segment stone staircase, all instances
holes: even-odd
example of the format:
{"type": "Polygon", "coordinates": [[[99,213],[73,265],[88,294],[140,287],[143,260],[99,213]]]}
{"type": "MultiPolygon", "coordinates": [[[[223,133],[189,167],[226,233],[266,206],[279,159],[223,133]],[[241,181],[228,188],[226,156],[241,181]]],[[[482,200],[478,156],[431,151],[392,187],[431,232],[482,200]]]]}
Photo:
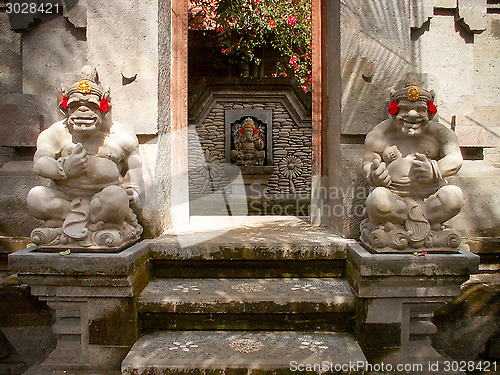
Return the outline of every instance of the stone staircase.
{"type": "Polygon", "coordinates": [[[343,278],[345,270],[346,242],[323,229],[311,226],[297,218],[255,218],[244,223],[220,223],[221,219],[204,217],[190,227],[158,238],[151,243],[149,256],[151,280],[137,299],[138,316],[141,336],[122,363],[122,375],[195,374],[236,374],[293,373],[298,370],[306,370],[311,372],[352,373],[347,365],[366,360],[354,337],[354,297],[348,282],[343,278]]]}

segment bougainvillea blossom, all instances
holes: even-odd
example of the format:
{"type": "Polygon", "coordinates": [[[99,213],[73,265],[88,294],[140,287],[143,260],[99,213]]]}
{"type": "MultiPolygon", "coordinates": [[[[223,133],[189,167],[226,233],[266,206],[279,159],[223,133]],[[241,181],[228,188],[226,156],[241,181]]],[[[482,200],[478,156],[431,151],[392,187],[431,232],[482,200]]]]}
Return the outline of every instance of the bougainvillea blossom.
{"type": "Polygon", "coordinates": [[[296,17],[292,15],[293,16],[288,17],[286,21],[288,25],[293,26],[297,23],[297,19],[296,17]]]}
{"type": "Polygon", "coordinates": [[[428,111],[433,114],[436,114],[437,112],[437,107],[433,101],[429,101],[428,106],[428,111]]]}

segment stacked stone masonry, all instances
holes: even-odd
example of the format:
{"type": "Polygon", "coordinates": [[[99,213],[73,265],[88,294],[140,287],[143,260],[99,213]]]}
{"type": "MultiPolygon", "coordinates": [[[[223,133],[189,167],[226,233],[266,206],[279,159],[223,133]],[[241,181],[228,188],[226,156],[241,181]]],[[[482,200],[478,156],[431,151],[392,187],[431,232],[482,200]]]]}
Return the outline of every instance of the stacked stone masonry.
{"type": "Polygon", "coordinates": [[[202,150],[196,149],[196,137],[190,136],[190,151],[189,155],[190,169],[190,193],[206,193],[203,183],[208,175],[203,173],[204,168],[198,168],[200,160],[207,163],[226,163],[225,156],[225,111],[241,109],[256,110],[272,110],[272,148],[274,171],[269,180],[266,192],[270,195],[283,195],[291,193],[290,188],[290,177],[295,189],[295,193],[306,196],[310,194],[311,178],[311,152],[312,138],[311,127],[299,127],[294,121],[283,104],[279,102],[268,102],[264,103],[236,101],[232,102],[215,102],[209,113],[196,130],[202,150]],[[293,177],[284,171],[290,161],[296,161],[293,167],[296,171],[293,177]]]}

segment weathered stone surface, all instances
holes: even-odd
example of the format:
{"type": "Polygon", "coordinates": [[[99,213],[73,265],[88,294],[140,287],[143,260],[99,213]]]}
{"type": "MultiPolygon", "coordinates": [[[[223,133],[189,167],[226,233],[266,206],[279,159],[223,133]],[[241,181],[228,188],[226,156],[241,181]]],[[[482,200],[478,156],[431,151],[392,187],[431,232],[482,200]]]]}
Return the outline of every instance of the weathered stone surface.
{"type": "Polygon", "coordinates": [[[23,93],[36,96],[42,107],[40,114],[44,116],[46,125],[52,124],[61,118],[57,110],[58,102],[58,93],[61,89],[61,84],[71,84],[77,77],[77,71],[74,71],[75,67],[79,68],[87,63],[87,44],[85,38],[85,31],[78,31],[74,29],[72,24],[62,17],[57,17],[35,27],[36,32],[27,33],[23,37],[23,45],[22,49],[23,59],[23,93]],[[61,53],[61,46],[64,46],[65,53],[61,53]],[[44,64],[39,63],[44,60],[44,64]]]}
{"type": "Polygon", "coordinates": [[[31,147],[36,145],[36,140],[44,124],[44,117],[40,114],[41,107],[36,96],[32,95],[22,95],[8,94],[0,105],[0,146],[21,147],[31,147]]]}
{"type": "Polygon", "coordinates": [[[26,161],[9,161],[0,168],[0,233],[4,236],[29,238],[32,229],[42,224],[41,221],[31,216],[27,210],[26,197],[30,189],[38,185],[48,185],[49,181],[40,177],[33,172],[31,159],[26,161]]]}
{"type": "Polygon", "coordinates": [[[472,284],[456,299],[436,312],[434,322],[438,329],[438,333],[433,338],[433,343],[436,348],[442,350],[453,359],[459,361],[472,361],[476,359],[479,353],[483,352],[487,343],[492,337],[498,329],[499,325],[500,305],[500,285],[492,285],[472,284]]]}
{"type": "Polygon", "coordinates": [[[138,299],[138,306],[142,329],[146,331],[171,330],[215,329],[222,330],[316,330],[323,329],[344,332],[352,331],[354,303],[348,282],[340,279],[299,278],[279,279],[270,278],[232,279],[159,279],[151,281],[138,299]]]}
{"type": "MultiPolygon", "coordinates": [[[[356,298],[356,326],[357,338],[369,360],[378,363],[420,363],[424,365],[430,361],[438,361],[442,367],[444,359],[431,345],[429,337],[438,331],[431,320],[434,311],[453,298],[460,294],[460,285],[467,280],[470,274],[478,271],[479,257],[463,249],[457,254],[440,254],[414,255],[370,253],[357,243],[350,243],[348,249],[347,278],[353,288],[356,298]],[[383,332],[390,333],[383,342],[375,338],[383,332]]],[[[423,372],[414,372],[418,374],[432,373],[427,367],[423,372]]]]}
{"type": "Polygon", "coordinates": [[[105,1],[87,0],[87,44],[89,61],[100,67],[100,73],[104,77],[110,77],[106,82],[112,89],[114,111],[114,120],[126,124],[131,131],[142,134],[153,134],[157,133],[158,97],[158,7],[157,2],[123,1],[105,1]],[[134,80],[126,85],[123,81],[123,73],[129,77],[137,76],[134,80]],[[120,43],[111,42],[115,36],[120,36],[120,43]],[[134,25],[134,30],[130,33],[130,25],[134,25]],[[110,56],[115,63],[110,63],[110,56]]]}
{"type": "Polygon", "coordinates": [[[108,275],[125,276],[130,274],[136,267],[136,263],[144,262],[147,256],[148,250],[148,243],[140,242],[119,253],[71,253],[67,255],[61,255],[57,253],[45,253],[37,251],[36,247],[31,247],[17,252],[9,256],[9,268],[11,272],[24,274],[65,276],[78,275],[86,276],[97,275],[108,275]]]}
{"type": "Polygon", "coordinates": [[[21,35],[17,33],[11,32],[9,18],[7,13],[1,11],[0,16],[0,54],[2,57],[2,69],[0,72],[0,91],[3,93],[20,93],[22,89],[22,64],[21,41],[21,35]]]}
{"type": "Polygon", "coordinates": [[[57,347],[42,364],[39,373],[49,370],[86,371],[99,371],[116,370],[125,355],[137,337],[137,323],[134,298],[147,284],[148,243],[139,243],[117,254],[70,254],[66,255],[37,252],[34,247],[14,253],[9,260],[10,271],[18,274],[20,279],[31,287],[31,293],[47,303],[55,312],[55,322],[51,329],[58,338],[57,347]]]}
{"type": "Polygon", "coordinates": [[[299,218],[291,217],[235,217],[191,217],[191,228],[174,228],[158,238],[151,241],[151,257],[155,259],[230,260],[242,259],[265,260],[278,260],[333,259],[342,259],[345,255],[345,247],[348,242],[331,233],[328,229],[312,226],[299,218]]]}
{"type": "Polygon", "coordinates": [[[365,358],[355,341],[348,335],[326,332],[320,333],[298,332],[213,332],[201,331],[199,332],[162,332],[142,337],[135,345],[122,364],[122,374],[131,375],[143,375],[153,372],[157,374],[165,374],[194,371],[221,371],[228,372],[235,369],[245,369],[245,371],[259,371],[263,373],[274,371],[289,371],[293,365],[304,364],[316,364],[316,369],[311,367],[311,371],[319,372],[322,362],[340,365],[358,361],[365,361],[365,358]]]}
{"type": "MultiPolygon", "coordinates": [[[[433,276],[460,276],[469,275],[476,272],[479,264],[479,257],[469,252],[466,247],[460,248],[458,253],[444,254],[428,254],[424,255],[418,252],[415,254],[375,254],[368,251],[352,240],[348,246],[348,258],[349,262],[354,268],[358,270],[360,276],[367,277],[409,277],[416,276],[429,277],[429,282],[433,276]]],[[[389,291],[396,293],[398,291],[389,291]]]]}
{"type": "Polygon", "coordinates": [[[458,185],[462,190],[464,194],[464,207],[462,212],[456,217],[451,220],[449,223],[462,232],[463,236],[472,238],[491,237],[500,237],[500,209],[496,198],[500,192],[500,187],[498,183],[500,176],[500,170],[494,167],[487,161],[472,161],[465,161],[460,173],[448,179],[450,183],[458,185]]]}
{"type": "Polygon", "coordinates": [[[347,281],[340,279],[271,279],[159,279],[151,281],[141,294],[138,300],[140,312],[217,313],[309,313],[352,311],[354,307],[354,299],[347,281]]]}

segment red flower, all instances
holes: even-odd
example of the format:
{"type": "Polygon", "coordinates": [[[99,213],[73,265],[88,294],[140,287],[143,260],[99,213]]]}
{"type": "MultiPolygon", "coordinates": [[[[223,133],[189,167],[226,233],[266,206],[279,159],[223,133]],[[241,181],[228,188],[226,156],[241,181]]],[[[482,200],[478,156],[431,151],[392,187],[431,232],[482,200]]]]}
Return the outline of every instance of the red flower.
{"type": "Polygon", "coordinates": [[[394,101],[393,101],[389,104],[388,109],[389,113],[393,116],[396,116],[399,110],[398,107],[398,103],[394,101]]]}
{"type": "Polygon", "coordinates": [[[60,98],[60,105],[65,109],[67,109],[68,105],[68,98],[65,96],[63,96],[61,100],[60,98]]]}
{"type": "Polygon", "coordinates": [[[243,133],[245,132],[245,130],[242,126],[242,128],[240,128],[240,132],[243,133]]]}
{"type": "Polygon", "coordinates": [[[109,111],[110,105],[107,99],[108,98],[103,98],[100,103],[100,110],[104,112],[105,113],[109,111]]]}
{"type": "Polygon", "coordinates": [[[437,112],[437,108],[433,101],[429,101],[428,106],[428,111],[433,114],[436,114],[437,112]]]}
{"type": "Polygon", "coordinates": [[[258,133],[258,129],[253,129],[253,133],[256,134],[258,133]]]}
{"type": "Polygon", "coordinates": [[[259,0],[252,0],[252,3],[257,4],[259,3],[259,0]]]}
{"type": "Polygon", "coordinates": [[[308,91],[307,86],[306,85],[302,85],[302,88],[306,94],[308,91]]]}
{"type": "Polygon", "coordinates": [[[272,28],[276,27],[276,24],[274,20],[270,20],[272,21],[269,21],[268,26],[272,28]]]}
{"type": "Polygon", "coordinates": [[[293,16],[288,17],[287,21],[286,19],[287,25],[288,23],[291,27],[292,26],[297,22],[297,18],[296,17],[292,15],[293,16]]]}
{"type": "Polygon", "coordinates": [[[298,63],[298,58],[296,56],[292,57],[289,61],[289,64],[295,67],[296,67],[297,61],[298,63]]]}

